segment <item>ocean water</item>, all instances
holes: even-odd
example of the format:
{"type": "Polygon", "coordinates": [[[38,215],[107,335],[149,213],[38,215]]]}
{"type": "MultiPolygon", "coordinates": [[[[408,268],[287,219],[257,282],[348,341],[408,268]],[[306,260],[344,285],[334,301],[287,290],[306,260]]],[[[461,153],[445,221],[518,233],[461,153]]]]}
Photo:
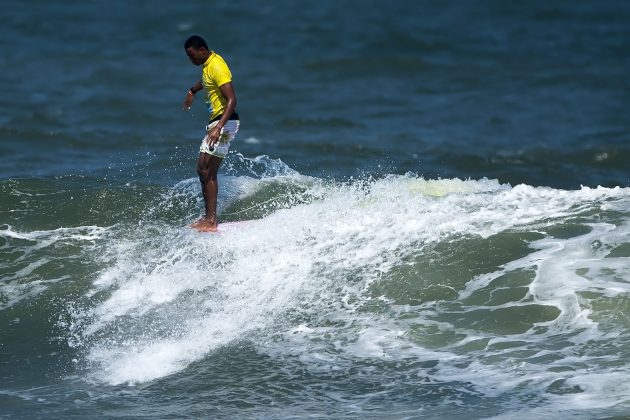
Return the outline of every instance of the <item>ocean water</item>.
{"type": "Polygon", "coordinates": [[[592,2],[417,1],[221,2],[113,1],[55,2],[8,0],[2,4],[0,127],[0,346],[0,418],[481,418],[485,419],[602,418],[630,416],[630,118],[630,3],[620,0],[592,2]],[[208,114],[199,96],[190,111],[180,109],[187,90],[200,75],[184,54],[183,41],[197,32],[231,64],[242,129],[220,171],[219,219],[231,223],[217,235],[195,233],[186,227],[203,209],[194,165],[208,114]]]}

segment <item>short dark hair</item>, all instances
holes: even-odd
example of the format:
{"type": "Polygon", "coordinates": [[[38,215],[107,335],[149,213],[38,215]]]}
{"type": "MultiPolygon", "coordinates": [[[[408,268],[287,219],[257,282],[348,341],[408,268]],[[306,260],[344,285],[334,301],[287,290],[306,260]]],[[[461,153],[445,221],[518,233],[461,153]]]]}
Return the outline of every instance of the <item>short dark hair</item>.
{"type": "Polygon", "coordinates": [[[187,39],[185,43],[184,48],[187,49],[190,47],[192,47],[197,50],[203,47],[208,50],[208,46],[205,40],[201,37],[197,35],[192,35],[187,39]]]}

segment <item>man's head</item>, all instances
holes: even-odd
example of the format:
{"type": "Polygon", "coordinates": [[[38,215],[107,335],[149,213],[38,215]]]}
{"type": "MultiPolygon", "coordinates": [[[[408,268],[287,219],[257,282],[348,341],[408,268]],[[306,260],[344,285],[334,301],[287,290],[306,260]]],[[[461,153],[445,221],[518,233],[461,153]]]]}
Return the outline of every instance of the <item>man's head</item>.
{"type": "Polygon", "coordinates": [[[193,35],[186,40],[184,47],[187,55],[192,63],[197,66],[204,64],[208,58],[210,54],[207,44],[203,38],[197,35],[193,35]]]}

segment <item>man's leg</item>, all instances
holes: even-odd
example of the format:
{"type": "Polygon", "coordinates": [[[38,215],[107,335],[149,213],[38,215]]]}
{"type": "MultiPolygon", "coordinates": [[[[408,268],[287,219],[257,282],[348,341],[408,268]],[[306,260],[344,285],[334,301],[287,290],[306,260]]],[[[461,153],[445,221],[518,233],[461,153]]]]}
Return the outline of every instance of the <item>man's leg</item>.
{"type": "Polygon", "coordinates": [[[197,222],[191,225],[199,230],[208,231],[216,231],[217,227],[216,213],[218,189],[218,184],[217,173],[223,159],[215,156],[204,153],[200,153],[197,165],[197,172],[198,172],[205,204],[205,216],[197,222]]]}

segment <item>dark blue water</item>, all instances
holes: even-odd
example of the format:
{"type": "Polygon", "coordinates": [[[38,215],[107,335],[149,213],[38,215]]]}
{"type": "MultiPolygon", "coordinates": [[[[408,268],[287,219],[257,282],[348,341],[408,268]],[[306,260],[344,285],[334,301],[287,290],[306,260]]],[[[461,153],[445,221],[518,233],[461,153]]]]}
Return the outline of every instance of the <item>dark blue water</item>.
{"type": "Polygon", "coordinates": [[[592,418],[629,414],[628,337],[630,152],[630,3],[619,0],[592,2],[413,1],[271,2],[94,2],[4,1],[1,14],[0,181],[0,417],[157,417],[284,418],[292,416],[402,418],[530,418],[544,415],[592,418]],[[232,67],[242,129],[220,172],[219,218],[222,222],[251,220],[214,236],[196,235],[184,227],[203,211],[194,166],[208,113],[199,95],[190,112],[181,110],[186,91],[200,76],[184,54],[183,43],[190,34],[200,34],[232,67]]]}

